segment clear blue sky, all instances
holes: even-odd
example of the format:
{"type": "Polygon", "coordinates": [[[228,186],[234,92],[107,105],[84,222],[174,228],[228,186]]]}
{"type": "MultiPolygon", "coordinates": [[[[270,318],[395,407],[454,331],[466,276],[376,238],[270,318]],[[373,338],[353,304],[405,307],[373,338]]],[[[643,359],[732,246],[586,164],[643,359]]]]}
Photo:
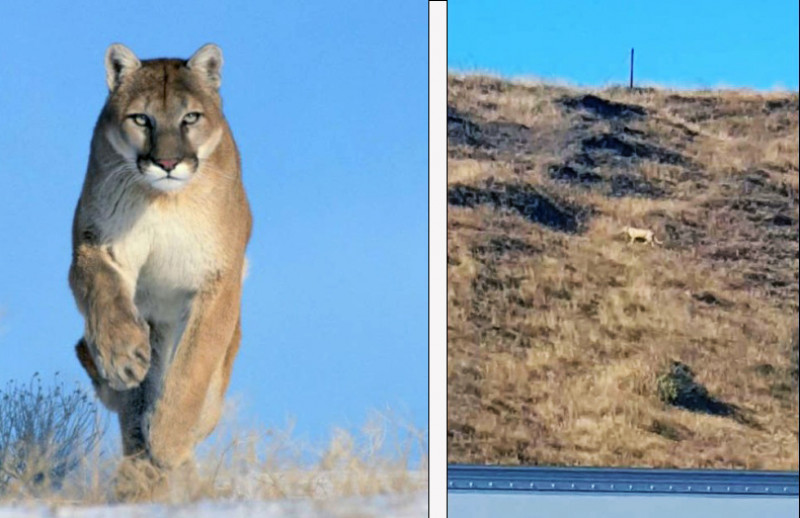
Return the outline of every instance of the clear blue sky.
{"type": "Polygon", "coordinates": [[[325,440],[333,427],[358,428],[370,411],[391,408],[420,428],[427,429],[427,4],[423,0],[383,3],[367,1],[172,2],[173,1],[2,2],[0,9],[0,157],[0,381],[28,381],[35,370],[47,380],[58,369],[64,379],[88,382],[72,351],[84,327],[67,285],[71,221],[86,167],[92,129],[107,94],[102,56],[110,42],[123,42],[141,58],[188,57],[206,42],[216,42],[224,52],[222,91],[224,107],[242,155],[244,179],[254,213],[254,232],[248,253],[251,267],[243,299],[243,338],[229,393],[242,399],[242,420],[255,425],[284,426],[293,415],[297,436],[312,441],[325,440]]]}
{"type": "Polygon", "coordinates": [[[794,0],[728,1],[721,0],[663,1],[609,0],[605,1],[569,0],[552,2],[524,0],[457,0],[448,3],[448,65],[451,70],[492,72],[505,76],[531,76],[589,86],[627,83],[630,48],[635,47],[635,73],[637,81],[673,87],[746,87],[760,89],[778,87],[798,90],[798,2],[794,0]]]}

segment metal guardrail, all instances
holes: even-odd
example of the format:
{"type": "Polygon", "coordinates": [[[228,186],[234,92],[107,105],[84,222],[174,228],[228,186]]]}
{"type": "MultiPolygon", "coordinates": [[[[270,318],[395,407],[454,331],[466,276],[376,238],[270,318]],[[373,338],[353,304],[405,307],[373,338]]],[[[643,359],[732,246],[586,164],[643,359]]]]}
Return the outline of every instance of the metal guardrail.
{"type": "Polygon", "coordinates": [[[448,492],[529,492],[558,493],[658,495],[714,495],[772,497],[798,497],[800,486],[798,472],[784,472],[721,470],[693,470],[630,468],[576,468],[512,467],[461,465],[448,465],[448,492]]]}

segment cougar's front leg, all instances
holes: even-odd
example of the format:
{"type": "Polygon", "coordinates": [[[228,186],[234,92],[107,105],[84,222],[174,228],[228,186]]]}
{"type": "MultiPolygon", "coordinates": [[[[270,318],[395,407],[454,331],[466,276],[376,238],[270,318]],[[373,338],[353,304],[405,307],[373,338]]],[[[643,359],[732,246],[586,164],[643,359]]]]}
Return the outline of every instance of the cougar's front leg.
{"type": "Polygon", "coordinates": [[[107,247],[82,244],[76,248],[70,270],[69,281],[78,306],[86,319],[85,343],[97,372],[88,374],[104,379],[113,390],[121,391],[138,386],[145,377],[149,369],[151,352],[148,325],[139,315],[133,301],[133,287],[127,284],[107,247]]]}
{"type": "Polygon", "coordinates": [[[121,391],[113,390],[105,379],[100,377],[86,342],[82,337],[76,346],[77,357],[89,376],[98,397],[106,407],[118,414],[124,455],[128,456],[140,454],[146,452],[146,444],[142,432],[142,419],[147,407],[147,401],[146,397],[150,390],[147,377],[138,387],[129,390],[121,391]]]}
{"type": "Polygon", "coordinates": [[[174,357],[165,374],[162,389],[152,407],[152,411],[145,419],[145,434],[151,459],[159,467],[171,469],[192,459],[195,444],[208,432],[203,417],[207,398],[215,375],[226,360],[226,355],[236,332],[239,317],[241,289],[239,276],[230,275],[216,283],[212,289],[199,293],[193,302],[186,327],[177,347],[174,357]]]}

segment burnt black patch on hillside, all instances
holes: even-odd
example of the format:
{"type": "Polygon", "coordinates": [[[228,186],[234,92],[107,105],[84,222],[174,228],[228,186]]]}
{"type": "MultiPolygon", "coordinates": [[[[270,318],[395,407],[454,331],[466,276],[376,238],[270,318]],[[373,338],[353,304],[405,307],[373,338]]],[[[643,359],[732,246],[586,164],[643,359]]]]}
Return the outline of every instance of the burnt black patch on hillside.
{"type": "MultiPolygon", "coordinates": [[[[741,198],[733,201],[730,205],[734,210],[739,210],[756,216],[756,220],[762,219],[775,222],[771,212],[792,211],[792,205],[786,200],[774,197],[759,195],[754,195],[749,198],[741,198]]],[[[785,226],[782,222],[778,221],[778,226],[785,226]]]]}
{"type": "Polygon", "coordinates": [[[564,164],[550,166],[549,171],[550,176],[555,180],[563,181],[574,184],[592,185],[603,181],[603,177],[585,166],[577,163],[568,163],[564,164]]]}
{"type": "Polygon", "coordinates": [[[665,196],[665,191],[649,182],[642,177],[630,174],[618,174],[611,177],[610,196],[615,197],[634,197],[659,198],[665,196]]]}
{"type": "Polygon", "coordinates": [[[476,148],[480,151],[489,151],[493,154],[497,153],[505,155],[515,155],[528,153],[533,146],[530,128],[522,124],[503,121],[482,121],[467,114],[458,112],[455,108],[448,106],[448,143],[450,147],[461,145],[476,148]]]}
{"type": "Polygon", "coordinates": [[[600,150],[607,151],[625,158],[641,158],[674,165],[684,164],[685,160],[682,155],[673,151],[657,146],[639,141],[619,135],[606,133],[604,134],[591,136],[582,140],[583,149],[588,152],[600,150]]]}
{"type": "Polygon", "coordinates": [[[579,97],[567,98],[561,100],[562,105],[574,109],[580,109],[591,113],[599,117],[606,119],[627,119],[635,117],[641,117],[646,114],[646,110],[640,106],[615,102],[607,100],[591,94],[587,94],[579,97]]]}
{"type": "Polygon", "coordinates": [[[533,246],[526,242],[519,239],[507,236],[499,235],[491,238],[486,242],[473,247],[472,253],[477,256],[495,256],[519,253],[529,255],[542,252],[540,248],[533,246]]]}
{"type": "Polygon", "coordinates": [[[453,108],[448,105],[447,116],[448,140],[455,144],[474,146],[479,142],[477,138],[480,133],[480,129],[478,125],[472,122],[469,116],[461,114],[453,108]]]}
{"type": "Polygon", "coordinates": [[[681,168],[687,177],[696,174],[698,167],[678,150],[653,143],[651,138],[657,138],[640,126],[647,113],[642,107],[606,101],[596,96],[590,95],[561,101],[568,106],[583,108],[603,117],[604,122],[586,117],[569,132],[568,141],[564,147],[574,152],[561,162],[550,165],[547,170],[550,177],[554,180],[587,189],[598,191],[609,197],[636,197],[659,198],[669,195],[669,187],[681,181],[681,168]],[[643,177],[640,167],[644,161],[673,166],[673,176],[653,181],[643,177]]]}
{"type": "Polygon", "coordinates": [[[621,159],[598,153],[590,148],[572,157],[562,164],[549,165],[548,172],[551,178],[558,181],[586,188],[602,190],[608,197],[639,197],[658,198],[666,195],[666,191],[650,182],[637,173],[628,159],[622,163],[618,163],[621,159]],[[616,160],[612,167],[601,169],[597,168],[597,164],[608,164],[612,160],[616,160]]]}
{"type": "Polygon", "coordinates": [[[786,214],[777,214],[770,219],[770,220],[773,225],[778,226],[791,226],[795,223],[792,217],[786,214]]]}
{"type": "Polygon", "coordinates": [[[797,112],[800,108],[800,99],[796,96],[792,98],[786,98],[771,100],[767,100],[764,104],[764,111],[768,113],[774,111],[784,111],[797,112]]]}
{"type": "Polygon", "coordinates": [[[710,291],[702,291],[698,293],[692,293],[692,297],[696,300],[704,303],[711,306],[717,306],[725,308],[733,307],[733,303],[717,295],[710,291]]]}
{"type": "Polygon", "coordinates": [[[479,187],[460,184],[453,185],[448,190],[448,203],[455,206],[470,207],[475,207],[479,205],[487,205],[500,209],[509,209],[515,211],[530,221],[546,226],[558,231],[574,233],[580,229],[580,216],[579,211],[559,204],[529,185],[521,184],[509,184],[500,182],[488,181],[479,187]]]}
{"type": "Polygon", "coordinates": [[[635,197],[658,198],[665,196],[666,191],[643,178],[635,174],[621,172],[607,177],[578,162],[571,161],[563,164],[551,165],[547,170],[552,179],[569,184],[586,188],[599,188],[609,197],[635,197]]]}

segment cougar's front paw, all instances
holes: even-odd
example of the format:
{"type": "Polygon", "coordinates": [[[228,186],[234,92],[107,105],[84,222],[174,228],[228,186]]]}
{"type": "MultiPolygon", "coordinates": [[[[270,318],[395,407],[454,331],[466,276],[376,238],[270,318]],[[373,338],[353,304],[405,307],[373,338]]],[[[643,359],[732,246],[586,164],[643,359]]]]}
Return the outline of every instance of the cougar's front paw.
{"type": "Polygon", "coordinates": [[[151,349],[149,338],[149,326],[141,319],[121,319],[116,321],[106,322],[95,336],[95,346],[92,351],[99,375],[106,379],[111,388],[119,391],[134,388],[143,381],[150,367],[151,349]]]}
{"type": "Polygon", "coordinates": [[[117,502],[135,502],[159,500],[165,495],[167,488],[166,472],[155,466],[145,455],[138,455],[124,458],[117,470],[116,475],[113,480],[114,495],[117,502]]]}

